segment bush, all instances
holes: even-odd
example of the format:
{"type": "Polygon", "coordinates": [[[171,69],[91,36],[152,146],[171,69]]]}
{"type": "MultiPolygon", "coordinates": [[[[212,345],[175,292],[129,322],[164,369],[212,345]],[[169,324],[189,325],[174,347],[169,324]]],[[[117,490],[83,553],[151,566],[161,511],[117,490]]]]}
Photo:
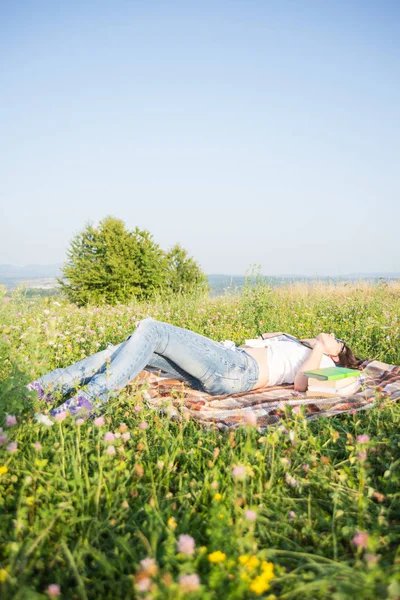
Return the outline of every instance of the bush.
{"type": "Polygon", "coordinates": [[[185,293],[198,289],[207,289],[206,278],[196,263],[178,243],[167,254],[154,242],[150,233],[136,227],[134,231],[129,231],[122,220],[107,217],[100,222],[98,228],[89,223],[83,232],[78,233],[73,239],[67,252],[68,259],[62,268],[63,278],[58,280],[67,299],[81,306],[89,304],[110,304],[125,303],[132,299],[146,300],[154,296],[156,292],[163,294],[169,291],[174,293],[180,291],[185,293]]]}

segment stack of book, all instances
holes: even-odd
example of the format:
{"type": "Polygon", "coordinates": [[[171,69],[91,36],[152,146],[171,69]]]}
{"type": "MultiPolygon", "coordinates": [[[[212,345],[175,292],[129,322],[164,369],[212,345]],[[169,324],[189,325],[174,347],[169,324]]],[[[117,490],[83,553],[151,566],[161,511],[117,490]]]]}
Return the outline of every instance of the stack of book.
{"type": "Polygon", "coordinates": [[[331,367],[327,368],[308,371],[304,373],[308,378],[308,387],[306,395],[309,397],[323,397],[346,396],[356,393],[360,388],[360,371],[341,367],[331,367]]]}

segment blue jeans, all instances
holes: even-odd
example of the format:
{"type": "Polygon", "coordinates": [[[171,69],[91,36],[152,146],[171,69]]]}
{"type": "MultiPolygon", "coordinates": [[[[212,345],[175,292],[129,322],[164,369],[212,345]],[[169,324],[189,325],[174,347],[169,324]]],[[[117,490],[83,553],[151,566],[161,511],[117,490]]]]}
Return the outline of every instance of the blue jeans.
{"type": "Polygon", "coordinates": [[[57,369],[36,380],[45,388],[51,383],[64,394],[71,391],[75,384],[87,386],[86,390],[53,410],[51,415],[68,409],[75,414],[81,408],[90,409],[104,404],[145,368],[160,369],[198,389],[202,390],[212,395],[227,395],[251,390],[258,380],[259,370],[257,361],[242,348],[229,349],[217,342],[194,332],[149,318],[139,321],[138,327],[125,341],[116,346],[112,346],[64,369],[57,369]],[[107,364],[106,358],[111,358],[107,364]]]}

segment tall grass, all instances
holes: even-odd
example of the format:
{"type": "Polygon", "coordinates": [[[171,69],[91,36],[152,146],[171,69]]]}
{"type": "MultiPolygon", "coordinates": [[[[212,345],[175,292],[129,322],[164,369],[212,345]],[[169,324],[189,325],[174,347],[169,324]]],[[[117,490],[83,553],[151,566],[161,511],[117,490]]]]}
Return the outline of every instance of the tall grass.
{"type": "Polygon", "coordinates": [[[118,343],[131,333],[137,320],[149,316],[197,331],[216,340],[229,339],[239,343],[264,331],[285,331],[305,338],[327,330],[346,340],[357,355],[400,365],[400,283],[372,286],[361,283],[340,286],[299,284],[274,288],[257,284],[235,297],[158,299],[149,304],[79,309],[59,299],[29,299],[18,291],[9,302],[0,302],[0,424],[4,430],[0,435],[0,598],[45,598],[58,593],[64,598],[245,599],[255,597],[289,599],[395,598],[400,596],[399,522],[400,407],[389,402],[366,412],[309,422],[289,411],[283,425],[261,432],[246,426],[232,432],[199,429],[192,421],[175,421],[148,409],[138,388],[130,386],[106,407],[104,426],[90,421],[80,425],[69,417],[49,428],[35,424],[32,413],[48,409],[23,384],[54,368],[65,366],[112,343],[118,343]],[[6,427],[6,415],[16,415],[17,425],[6,427]]]}

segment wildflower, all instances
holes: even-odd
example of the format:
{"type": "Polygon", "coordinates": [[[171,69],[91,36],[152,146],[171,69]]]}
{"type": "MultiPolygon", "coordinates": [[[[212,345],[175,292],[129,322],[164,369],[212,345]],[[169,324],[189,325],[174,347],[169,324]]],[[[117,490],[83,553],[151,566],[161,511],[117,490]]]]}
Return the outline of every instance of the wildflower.
{"type": "Polygon", "coordinates": [[[164,461],[160,460],[158,460],[157,463],[157,467],[161,470],[162,470],[165,464],[164,461]]]}
{"type": "Polygon", "coordinates": [[[358,460],[362,463],[365,462],[365,461],[367,457],[367,451],[365,450],[363,450],[359,452],[358,451],[357,456],[358,460]]]}
{"type": "Polygon", "coordinates": [[[124,441],[128,441],[131,437],[131,435],[129,431],[122,433],[122,438],[124,441]]]}
{"type": "Polygon", "coordinates": [[[188,556],[192,556],[194,554],[195,548],[195,541],[193,537],[189,535],[183,534],[181,534],[178,538],[178,550],[179,552],[188,556]]]}
{"type": "Polygon", "coordinates": [[[368,544],[368,540],[369,536],[367,532],[360,531],[353,537],[352,541],[356,546],[362,549],[366,548],[368,544]]]}
{"type": "Polygon", "coordinates": [[[33,445],[35,449],[35,450],[39,452],[42,448],[42,446],[40,442],[38,441],[33,444],[33,445]]]}
{"type": "Polygon", "coordinates": [[[104,437],[104,441],[106,442],[110,442],[114,441],[115,437],[114,433],[110,431],[109,431],[105,433],[104,437]]]}
{"type": "Polygon", "coordinates": [[[173,530],[175,530],[177,526],[177,525],[176,521],[174,517],[170,517],[167,523],[169,528],[173,530]]]}
{"type": "Polygon", "coordinates": [[[17,424],[17,420],[15,416],[13,415],[7,415],[5,424],[8,428],[9,427],[13,426],[17,424]]]}
{"type": "Polygon", "coordinates": [[[218,482],[214,480],[210,485],[211,489],[216,490],[214,489],[218,489],[219,485],[219,483],[218,482]]]}
{"type": "Polygon", "coordinates": [[[357,442],[360,443],[368,443],[370,441],[370,437],[366,434],[362,434],[357,436],[357,442]]]}
{"type": "Polygon", "coordinates": [[[113,455],[116,453],[116,450],[114,446],[113,445],[109,445],[111,446],[108,446],[106,450],[106,454],[113,455]]]}
{"type": "Polygon", "coordinates": [[[114,435],[115,439],[119,439],[121,436],[121,434],[118,430],[114,435]]]}
{"type": "Polygon", "coordinates": [[[0,467],[0,476],[7,473],[8,471],[8,467],[4,465],[0,467]]]}
{"type": "Polygon", "coordinates": [[[8,440],[8,436],[6,434],[2,433],[0,433],[0,446],[4,445],[8,440]]]}
{"type": "Polygon", "coordinates": [[[292,408],[292,410],[293,414],[298,415],[302,414],[301,413],[301,407],[298,405],[297,405],[292,408]]]}
{"type": "Polygon", "coordinates": [[[300,487],[300,482],[298,481],[292,476],[287,472],[286,471],[285,477],[287,484],[293,487],[300,487]]]}
{"type": "Polygon", "coordinates": [[[226,559],[226,554],[218,550],[208,555],[209,562],[213,563],[214,564],[222,562],[226,559]]]}
{"type": "Polygon", "coordinates": [[[249,427],[253,427],[257,425],[257,418],[254,412],[252,411],[244,413],[244,417],[243,415],[245,425],[246,425],[249,427]]]}
{"type": "Polygon", "coordinates": [[[94,421],[94,425],[98,427],[103,426],[105,424],[105,420],[104,417],[100,416],[102,417],[97,417],[94,421]]]}
{"type": "Polygon", "coordinates": [[[61,412],[56,414],[54,418],[55,418],[55,420],[60,422],[64,421],[67,416],[67,412],[65,411],[61,411],[61,412]]]}
{"type": "Polygon", "coordinates": [[[222,495],[220,493],[216,493],[214,496],[214,500],[219,501],[222,499],[222,495]]]}
{"type": "Polygon", "coordinates": [[[304,471],[308,471],[309,467],[309,464],[305,463],[307,464],[303,464],[302,468],[304,471]]]}
{"type": "Polygon", "coordinates": [[[18,445],[17,442],[12,442],[7,446],[7,450],[11,453],[15,453],[18,449],[18,445]]]}
{"type": "Polygon", "coordinates": [[[139,424],[139,429],[144,430],[148,428],[148,424],[147,422],[143,422],[139,424]]]}
{"type": "Polygon", "coordinates": [[[293,520],[294,519],[296,515],[294,511],[292,510],[290,510],[288,514],[288,518],[289,520],[293,520]]]}
{"type": "Polygon", "coordinates": [[[139,477],[142,477],[144,473],[144,469],[142,465],[138,464],[135,464],[134,469],[135,474],[139,477]]]}
{"type": "Polygon", "coordinates": [[[60,596],[61,592],[60,587],[58,584],[50,584],[47,589],[46,591],[50,597],[56,597],[60,596]]]}
{"type": "Polygon", "coordinates": [[[188,593],[193,592],[198,590],[200,586],[200,580],[197,574],[194,573],[189,575],[180,575],[178,581],[180,589],[183,593],[188,593]]]}
{"type": "Polygon", "coordinates": [[[6,570],[4,569],[0,569],[0,583],[1,583],[5,582],[8,576],[8,574],[6,570]]]}
{"type": "Polygon", "coordinates": [[[249,521],[255,521],[257,518],[257,514],[255,511],[251,510],[246,510],[244,514],[245,519],[249,521]]]}
{"type": "Polygon", "coordinates": [[[149,557],[148,557],[146,558],[145,558],[140,561],[140,565],[142,572],[151,577],[157,573],[158,569],[157,565],[154,559],[149,557]]]}
{"type": "Polygon", "coordinates": [[[148,591],[149,587],[150,587],[151,581],[148,577],[144,577],[144,578],[139,579],[136,584],[137,587],[140,592],[144,592],[148,591]]]}
{"type": "Polygon", "coordinates": [[[239,480],[244,480],[246,476],[246,471],[245,467],[241,465],[236,465],[238,466],[233,467],[232,472],[233,477],[234,477],[239,480]]]}
{"type": "Polygon", "coordinates": [[[124,433],[127,432],[128,427],[127,426],[124,422],[122,422],[119,427],[119,430],[122,435],[124,433]]]}
{"type": "Polygon", "coordinates": [[[143,408],[139,405],[135,405],[134,407],[134,411],[136,412],[140,412],[142,409],[143,408]]]}
{"type": "Polygon", "coordinates": [[[364,557],[369,567],[372,567],[376,565],[379,559],[379,557],[375,554],[370,553],[366,553],[364,557]]]}
{"type": "Polygon", "coordinates": [[[126,509],[129,508],[129,505],[127,501],[125,500],[121,503],[121,507],[126,509]]]}
{"type": "Polygon", "coordinates": [[[79,418],[76,420],[76,424],[79,426],[83,425],[85,421],[84,420],[83,418],[79,418]]]}

